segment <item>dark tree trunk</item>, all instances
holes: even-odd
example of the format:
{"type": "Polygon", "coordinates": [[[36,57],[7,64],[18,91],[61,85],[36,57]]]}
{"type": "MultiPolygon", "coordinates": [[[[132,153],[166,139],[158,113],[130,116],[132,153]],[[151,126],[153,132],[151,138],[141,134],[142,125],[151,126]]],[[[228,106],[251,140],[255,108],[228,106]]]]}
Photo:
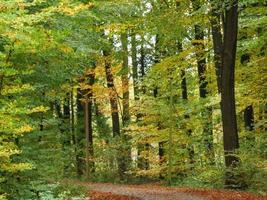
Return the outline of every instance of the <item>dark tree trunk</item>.
{"type": "Polygon", "coordinates": [[[244,118],[245,126],[246,130],[250,131],[254,130],[254,114],[252,105],[251,105],[247,107],[246,107],[244,111],[244,118]]]}
{"type": "MultiPolygon", "coordinates": [[[[121,136],[120,131],[120,127],[119,114],[118,105],[117,94],[115,88],[113,75],[111,69],[111,56],[109,51],[104,49],[103,54],[105,58],[105,70],[106,74],[107,86],[109,89],[109,95],[111,111],[112,123],[113,137],[117,137],[119,138],[121,136]]],[[[125,175],[126,168],[125,167],[125,163],[123,162],[124,158],[125,157],[121,155],[117,155],[118,169],[119,176],[121,180],[123,180],[125,175]]]]}
{"type": "MultiPolygon", "coordinates": [[[[69,130],[70,124],[70,117],[69,100],[69,96],[67,93],[65,99],[64,97],[63,106],[63,111],[61,108],[61,102],[57,100],[56,102],[55,100],[55,108],[56,112],[59,122],[58,126],[61,134],[62,148],[62,153],[64,158],[69,155],[70,141],[70,134],[69,130]]],[[[66,176],[69,169],[69,165],[70,165],[67,158],[64,162],[64,176],[65,174],[66,176]]]]}
{"type": "Polygon", "coordinates": [[[194,44],[196,47],[196,52],[197,62],[199,81],[199,93],[201,98],[206,98],[207,94],[207,85],[208,83],[206,79],[206,61],[205,56],[204,37],[204,33],[202,29],[199,25],[195,25],[195,38],[196,42],[194,42],[194,44]]]}
{"type": "Polygon", "coordinates": [[[164,153],[165,155],[164,148],[164,143],[166,142],[159,142],[158,146],[159,145],[158,153],[159,157],[159,162],[160,164],[164,163],[164,153]]]}
{"type": "MultiPolygon", "coordinates": [[[[128,38],[127,33],[123,33],[121,36],[123,61],[122,70],[122,74],[121,79],[123,91],[122,107],[123,112],[122,113],[122,123],[123,127],[127,127],[128,126],[130,122],[129,101],[130,101],[129,96],[129,73],[128,52],[128,38]]],[[[123,145],[121,148],[122,153],[122,157],[123,171],[127,171],[131,163],[131,154],[130,137],[126,135],[124,130],[123,129],[122,135],[123,145]]]]}
{"type": "MultiPolygon", "coordinates": [[[[204,33],[203,28],[199,25],[195,25],[195,38],[196,42],[194,42],[196,49],[197,64],[199,81],[199,92],[201,100],[206,98],[208,94],[207,87],[208,83],[206,79],[206,72],[207,74],[206,67],[205,49],[204,42],[204,33]]],[[[213,160],[214,159],[213,152],[213,140],[212,119],[212,109],[210,108],[205,108],[207,109],[202,111],[203,121],[203,131],[204,143],[206,150],[206,156],[209,160],[213,160]]],[[[200,7],[200,5],[197,0],[194,5],[194,9],[197,11],[200,7]]]]}
{"type": "Polygon", "coordinates": [[[107,120],[105,115],[100,111],[99,106],[99,105],[96,99],[94,97],[94,109],[96,125],[97,132],[99,133],[99,137],[104,140],[107,145],[109,142],[110,134],[109,136],[110,130],[110,128],[108,124],[107,125],[107,120]]]}
{"type": "Polygon", "coordinates": [[[81,100],[83,96],[83,93],[79,87],[77,90],[77,124],[78,128],[76,132],[76,145],[77,151],[76,158],[77,176],[79,178],[83,175],[85,166],[83,148],[84,150],[84,143],[83,145],[84,137],[84,125],[83,121],[84,117],[83,111],[84,112],[83,104],[82,104],[81,100]]]}
{"type": "MultiPolygon", "coordinates": [[[[253,107],[251,104],[244,109],[244,121],[245,129],[249,131],[253,131],[254,129],[254,116],[253,107]]],[[[250,55],[247,53],[243,53],[245,54],[241,55],[240,61],[243,66],[243,67],[247,67],[247,63],[250,62],[250,55]]],[[[240,38],[241,40],[244,39],[246,40],[248,35],[246,29],[243,29],[243,31],[240,38]]],[[[246,138],[251,144],[253,147],[253,143],[255,139],[251,134],[246,137],[246,138]]],[[[245,80],[244,80],[242,81],[247,81],[245,80]]]]}
{"type": "Polygon", "coordinates": [[[93,89],[92,89],[94,82],[94,74],[92,73],[90,73],[88,77],[88,89],[84,92],[86,93],[85,100],[84,108],[85,120],[86,148],[86,176],[88,179],[90,175],[95,172],[94,154],[93,141],[93,120],[92,116],[93,112],[93,89]]]}
{"type": "MultiPolygon", "coordinates": [[[[147,156],[149,153],[149,149],[150,145],[147,143],[141,143],[143,144],[138,144],[137,148],[138,154],[138,159],[137,164],[139,169],[149,169],[149,161],[147,157],[147,156]],[[143,158],[141,155],[144,150],[146,153],[146,154],[143,158]]],[[[143,35],[142,38],[140,52],[140,61],[139,59],[140,67],[140,76],[142,79],[145,75],[146,62],[145,59],[146,55],[145,54],[144,44],[143,35]]],[[[143,86],[141,90],[144,94],[145,92],[145,87],[143,86]]],[[[137,116],[137,118],[141,117],[142,116],[137,116]]],[[[136,66],[137,68],[137,64],[136,62],[136,66]]],[[[135,50],[133,51],[136,51],[136,47],[135,50]]],[[[137,74],[138,76],[138,73],[137,74]]]]}
{"type": "Polygon", "coordinates": [[[112,75],[111,67],[110,54],[109,52],[105,50],[103,53],[105,57],[105,69],[107,84],[108,89],[109,87],[109,95],[111,111],[112,121],[112,125],[113,137],[120,136],[120,129],[119,114],[117,98],[117,95],[115,90],[113,74],[112,75]]]}
{"type": "MultiPolygon", "coordinates": [[[[163,141],[159,141],[158,146],[159,150],[158,148],[159,164],[162,165],[165,161],[165,157],[164,144],[167,142],[163,141]]],[[[160,62],[161,57],[159,47],[159,35],[156,35],[155,47],[155,51],[154,62],[155,64],[160,62]]],[[[158,95],[158,90],[156,86],[153,91],[153,95],[156,99],[158,95]]],[[[164,176],[160,173],[159,177],[162,179],[163,177],[164,176]]],[[[158,124],[158,129],[160,129],[160,124],[158,124]]]]}
{"type": "MultiPolygon", "coordinates": [[[[223,128],[223,139],[224,143],[225,163],[227,168],[235,167],[238,162],[238,158],[234,155],[239,146],[236,115],[235,98],[235,80],[234,76],[235,72],[236,47],[237,43],[238,23],[238,1],[234,0],[231,4],[225,11],[224,37],[223,48],[222,71],[222,94],[221,105],[223,128]]],[[[229,173],[226,174],[226,187],[234,187],[238,184],[236,179],[229,169],[229,173]]]]}
{"type": "MultiPolygon", "coordinates": [[[[185,70],[182,70],[181,73],[181,80],[182,78],[181,84],[182,94],[182,98],[184,101],[188,101],[187,84],[186,79],[186,75],[185,70]]],[[[191,144],[187,144],[187,151],[188,151],[190,166],[191,164],[190,168],[193,169],[193,165],[195,161],[194,160],[194,154],[195,154],[194,150],[194,146],[191,144]]],[[[188,129],[187,132],[188,137],[192,137],[192,130],[190,129],[188,129]]],[[[185,119],[189,119],[189,115],[184,115],[185,119]]],[[[180,50],[181,52],[181,49],[180,50]]]]}
{"type": "MultiPolygon", "coordinates": [[[[163,141],[160,141],[158,144],[158,146],[159,150],[158,148],[159,163],[161,166],[165,161],[165,157],[164,144],[167,142],[163,141]]],[[[153,91],[153,95],[156,99],[157,98],[158,92],[157,88],[156,87],[153,91]]],[[[160,123],[158,123],[158,129],[160,129],[160,123]]],[[[160,174],[160,178],[163,178],[162,174],[160,174]]]]}
{"type": "Polygon", "coordinates": [[[236,157],[232,155],[239,147],[237,130],[236,111],[235,104],[234,79],[235,68],[236,48],[237,39],[238,23],[238,9],[237,0],[234,0],[231,8],[225,11],[225,22],[224,29],[225,27],[224,40],[224,44],[222,66],[223,70],[222,71],[222,113],[224,140],[225,160],[227,168],[231,166],[237,161],[236,157]]]}
{"type": "MultiPolygon", "coordinates": [[[[70,102],[71,112],[71,134],[72,144],[74,148],[74,152],[75,160],[76,169],[78,169],[79,161],[78,152],[77,139],[75,129],[75,118],[74,103],[75,105],[74,100],[74,92],[72,88],[70,99],[71,98],[70,102]]],[[[78,173],[77,171],[77,175],[78,177],[78,173]]],[[[81,175],[80,173],[79,177],[81,175]]]]}
{"type": "Polygon", "coordinates": [[[214,60],[216,73],[217,81],[218,92],[221,93],[222,75],[222,52],[223,48],[222,39],[223,36],[222,35],[221,28],[222,30],[220,16],[221,16],[221,12],[219,9],[218,2],[213,2],[212,0],[211,5],[212,3],[211,14],[211,19],[210,21],[212,30],[212,34],[214,53],[214,60]]]}
{"type": "Polygon", "coordinates": [[[130,121],[129,104],[129,77],[128,79],[129,74],[128,57],[128,53],[127,44],[128,46],[127,38],[127,34],[125,33],[121,35],[122,46],[123,54],[123,59],[122,76],[121,78],[123,90],[123,101],[122,103],[123,107],[123,111],[122,122],[123,126],[127,126],[128,125],[130,121]]]}
{"type": "Polygon", "coordinates": [[[66,146],[70,147],[71,143],[70,126],[70,95],[71,94],[67,93],[65,99],[64,98],[63,110],[64,128],[64,132],[66,132],[65,135],[64,144],[65,142],[66,146]]]}
{"type": "Polygon", "coordinates": [[[70,127],[70,95],[71,94],[67,93],[63,104],[63,118],[62,122],[63,132],[63,149],[64,157],[67,158],[65,162],[64,170],[65,174],[69,173],[70,172],[71,164],[71,159],[70,155],[71,149],[70,151],[71,146],[71,142],[70,127]]]}

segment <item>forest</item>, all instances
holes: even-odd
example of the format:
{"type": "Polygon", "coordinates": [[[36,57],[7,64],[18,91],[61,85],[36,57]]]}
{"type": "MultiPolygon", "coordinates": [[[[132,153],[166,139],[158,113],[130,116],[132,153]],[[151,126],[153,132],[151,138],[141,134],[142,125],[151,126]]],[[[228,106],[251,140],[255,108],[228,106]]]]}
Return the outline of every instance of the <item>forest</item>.
{"type": "MultiPolygon", "coordinates": [[[[84,199],[96,184],[111,183],[116,187],[134,184],[137,188],[147,184],[151,186],[161,184],[163,188],[184,188],[201,189],[209,191],[234,191],[256,196],[242,199],[264,199],[267,195],[267,101],[267,0],[0,0],[0,200],[51,200],[84,199]]],[[[178,193],[169,198],[165,197],[158,199],[178,199],[178,193]]],[[[225,197],[214,197],[214,199],[229,200],[225,197]]],[[[144,196],[139,198],[133,194],[136,199],[151,199],[144,196]]],[[[239,200],[236,194],[231,200],[239,200]]],[[[94,199],[106,199],[100,196],[94,199]]],[[[114,196],[107,199],[118,199],[114,196]]]]}

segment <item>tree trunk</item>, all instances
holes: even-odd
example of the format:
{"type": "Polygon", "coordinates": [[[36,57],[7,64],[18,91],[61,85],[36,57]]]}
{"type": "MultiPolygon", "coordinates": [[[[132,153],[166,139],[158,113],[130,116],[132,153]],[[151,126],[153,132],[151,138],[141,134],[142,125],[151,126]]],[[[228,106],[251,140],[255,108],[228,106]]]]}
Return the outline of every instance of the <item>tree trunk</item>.
{"type": "MultiPolygon", "coordinates": [[[[186,103],[188,100],[187,84],[186,77],[186,73],[184,69],[182,69],[181,72],[181,82],[182,98],[186,103]]],[[[187,144],[187,149],[189,157],[190,168],[192,171],[195,160],[194,162],[194,157],[195,151],[194,153],[194,148],[193,144],[187,144]]],[[[179,53],[182,52],[182,43],[178,42],[178,51],[179,53]]],[[[192,137],[192,131],[191,129],[187,129],[187,135],[188,137],[192,137]]],[[[185,119],[189,119],[189,115],[185,114],[184,117],[185,119]]]]}
{"type": "MultiPolygon", "coordinates": [[[[158,148],[159,164],[162,165],[165,161],[164,155],[165,157],[164,144],[167,142],[163,141],[159,141],[158,146],[159,150],[158,148]]],[[[155,51],[154,62],[155,64],[160,62],[160,58],[159,41],[159,35],[156,35],[155,47],[155,51]]],[[[153,91],[153,96],[156,98],[158,94],[158,89],[155,87],[153,91]]],[[[161,173],[160,173],[159,177],[162,179],[163,177],[161,173]]],[[[158,124],[158,128],[160,129],[160,124],[158,124]]]]}
{"type": "Polygon", "coordinates": [[[123,52],[123,59],[122,74],[121,78],[123,90],[123,101],[122,99],[123,111],[122,122],[123,126],[127,126],[128,125],[130,121],[129,104],[129,77],[128,79],[129,74],[128,57],[128,53],[127,44],[128,46],[127,38],[127,34],[125,33],[124,32],[121,36],[122,48],[123,52]]]}
{"type": "MultiPolygon", "coordinates": [[[[72,144],[74,148],[74,152],[76,168],[77,170],[79,163],[78,152],[77,139],[75,129],[75,118],[74,101],[74,92],[72,87],[71,96],[70,106],[71,108],[71,134],[72,144]]],[[[77,174],[78,176],[78,171],[77,174]]]]}
{"type": "MultiPolygon", "coordinates": [[[[181,73],[181,80],[182,78],[181,84],[182,94],[182,98],[184,101],[188,101],[187,84],[186,79],[186,75],[185,70],[182,70],[181,73]]],[[[194,160],[194,154],[195,154],[194,150],[194,146],[191,144],[187,144],[187,149],[189,157],[190,168],[191,170],[193,169],[193,165],[195,161],[194,160]]],[[[190,129],[188,129],[187,132],[188,137],[192,137],[192,130],[190,129]]],[[[185,119],[189,119],[189,115],[185,115],[184,117],[185,119]]]]}
{"type": "Polygon", "coordinates": [[[222,29],[221,25],[221,21],[220,18],[221,14],[219,10],[218,3],[212,1],[211,4],[212,4],[211,13],[211,20],[210,20],[212,31],[213,46],[214,52],[214,59],[216,74],[217,80],[217,84],[218,92],[221,93],[222,75],[222,51],[223,47],[222,40],[222,34],[221,29],[222,29]]]}
{"type": "Polygon", "coordinates": [[[105,69],[107,84],[107,86],[109,90],[109,95],[111,111],[112,121],[112,125],[113,137],[120,136],[120,131],[119,114],[117,98],[117,95],[115,90],[113,74],[112,75],[111,67],[110,54],[108,51],[104,51],[105,61],[105,69]]]}
{"type": "Polygon", "coordinates": [[[142,41],[140,51],[140,67],[141,77],[144,77],[145,75],[145,69],[146,63],[145,58],[144,43],[143,45],[144,41],[143,36],[142,37],[142,41]]]}
{"type": "Polygon", "coordinates": [[[86,177],[89,178],[91,174],[95,172],[94,154],[93,143],[93,121],[92,117],[93,111],[92,104],[93,106],[93,92],[92,88],[94,83],[94,75],[92,72],[88,77],[88,89],[84,92],[86,93],[85,100],[84,108],[85,116],[85,124],[86,144],[86,177]]]}
{"type": "MultiPolygon", "coordinates": [[[[234,82],[235,80],[234,76],[235,72],[236,44],[237,46],[238,21],[238,1],[234,0],[230,6],[230,8],[226,8],[225,13],[224,36],[223,50],[222,69],[222,94],[221,105],[223,128],[223,139],[224,143],[225,163],[227,168],[235,167],[238,162],[238,158],[234,155],[239,147],[238,137],[236,116],[235,97],[235,86],[234,82]]],[[[229,169],[229,173],[226,176],[226,187],[236,187],[237,183],[233,174],[229,169]]]]}
{"type": "MultiPolygon", "coordinates": [[[[111,56],[109,51],[104,49],[103,54],[105,58],[105,69],[107,84],[108,89],[109,87],[109,94],[110,104],[111,110],[112,124],[113,137],[118,137],[118,140],[120,137],[120,127],[119,114],[118,105],[117,94],[115,90],[114,80],[111,68],[111,63],[110,59],[111,56]]],[[[123,156],[122,156],[117,155],[118,169],[118,171],[120,179],[123,179],[126,170],[125,167],[125,163],[123,163],[123,156]]]]}
{"type": "Polygon", "coordinates": [[[246,107],[244,111],[244,118],[245,126],[246,130],[251,131],[255,130],[254,129],[254,114],[252,105],[251,105],[247,107],[246,107]]]}
{"type": "MultiPolygon", "coordinates": [[[[245,129],[248,131],[253,131],[254,129],[254,116],[253,107],[251,104],[244,109],[244,121],[245,129]]],[[[243,53],[245,54],[241,55],[240,61],[243,66],[243,67],[247,67],[247,63],[250,62],[250,55],[247,53],[243,53]]],[[[251,134],[246,137],[248,143],[249,141],[252,147],[255,139],[251,134]]],[[[242,41],[243,39],[246,40],[247,38],[247,30],[245,29],[244,28],[240,38],[242,41]]],[[[243,80],[241,81],[245,81],[247,80],[243,80]]]]}
{"type": "MultiPolygon", "coordinates": [[[[208,94],[207,87],[208,83],[206,79],[206,72],[207,74],[206,67],[205,49],[204,42],[204,33],[203,28],[199,25],[195,25],[195,40],[194,44],[196,48],[197,66],[198,70],[199,84],[199,92],[201,100],[206,98],[208,94]]],[[[203,131],[204,143],[206,151],[206,156],[209,160],[213,160],[214,159],[213,152],[213,141],[212,120],[212,109],[210,108],[206,108],[208,109],[202,111],[203,123],[203,131]]],[[[194,4],[196,12],[200,7],[201,6],[197,3],[194,4]]]]}
{"type": "MultiPolygon", "coordinates": [[[[129,77],[128,79],[129,73],[128,53],[128,40],[127,33],[123,33],[122,35],[121,33],[122,51],[123,58],[122,73],[121,79],[123,90],[123,98],[122,102],[123,110],[122,119],[122,123],[123,127],[127,127],[129,125],[131,118],[130,119],[129,104],[129,77]]],[[[124,134],[123,132],[122,136],[123,144],[122,150],[123,156],[122,154],[123,160],[122,160],[124,171],[127,171],[129,167],[131,164],[131,154],[130,137],[124,134]]]]}
{"type": "MultiPolygon", "coordinates": [[[[62,153],[64,158],[66,158],[66,156],[70,154],[68,153],[70,146],[69,129],[70,115],[69,102],[69,98],[68,94],[67,94],[63,102],[63,111],[61,108],[61,102],[57,100],[55,102],[55,108],[56,112],[59,122],[58,126],[61,134],[62,148],[62,153]]],[[[68,160],[67,158],[65,161],[64,159],[64,175],[66,175],[69,169],[69,165],[68,160]]]]}
{"type": "Polygon", "coordinates": [[[77,124],[78,128],[76,132],[76,143],[77,153],[76,157],[77,177],[80,178],[84,173],[85,163],[83,157],[84,159],[84,152],[83,154],[84,146],[83,142],[84,137],[84,133],[83,135],[84,131],[85,133],[83,120],[84,118],[84,109],[81,100],[83,96],[83,92],[79,87],[77,90],[77,124]]]}
{"type": "Polygon", "coordinates": [[[133,33],[132,32],[131,41],[131,51],[132,65],[133,83],[134,95],[134,99],[137,100],[139,99],[139,94],[137,82],[138,80],[138,65],[137,56],[136,37],[135,39],[136,35],[133,33]]]}
{"type": "MultiPolygon", "coordinates": [[[[137,162],[138,168],[143,170],[144,168],[145,170],[149,169],[149,161],[147,157],[149,153],[149,149],[150,145],[147,143],[141,143],[143,144],[138,144],[137,148],[138,154],[138,160],[137,162]],[[146,156],[144,157],[141,156],[141,155],[144,150],[146,152],[146,156]]],[[[141,77],[142,79],[145,75],[145,70],[146,66],[145,57],[144,42],[143,35],[142,38],[140,52],[140,61],[139,59],[140,67],[141,77]]],[[[145,87],[142,87],[141,91],[143,92],[141,93],[145,93],[145,87]]],[[[137,116],[138,118],[142,116],[137,116]]],[[[136,66],[137,68],[137,64],[136,62],[136,66]]],[[[136,47],[135,50],[133,51],[136,51],[136,47]]],[[[132,47],[134,47],[133,45],[132,47]]]]}
{"type": "Polygon", "coordinates": [[[63,110],[64,128],[64,132],[66,132],[64,143],[66,144],[66,146],[70,147],[71,142],[70,127],[70,95],[71,94],[67,93],[65,99],[64,98],[63,110]]]}

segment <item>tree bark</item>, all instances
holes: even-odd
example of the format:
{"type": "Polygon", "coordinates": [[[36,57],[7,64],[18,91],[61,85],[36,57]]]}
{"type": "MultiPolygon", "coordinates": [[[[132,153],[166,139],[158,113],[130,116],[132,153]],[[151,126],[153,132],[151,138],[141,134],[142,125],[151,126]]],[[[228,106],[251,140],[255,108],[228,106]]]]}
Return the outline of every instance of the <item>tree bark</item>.
{"type": "MultiPolygon", "coordinates": [[[[78,162],[79,162],[78,152],[77,139],[75,129],[76,131],[75,126],[75,118],[74,101],[74,94],[73,87],[71,93],[70,99],[71,98],[70,104],[71,110],[71,134],[72,144],[74,148],[74,152],[76,168],[77,169],[79,164],[78,162]]],[[[78,171],[77,170],[77,175],[78,175],[78,171]]]]}
{"type": "MultiPolygon", "coordinates": [[[[138,144],[137,148],[138,154],[138,160],[137,162],[138,168],[144,170],[142,169],[148,170],[149,168],[149,161],[147,157],[148,157],[149,151],[150,146],[149,143],[141,143],[143,144],[138,144]],[[146,155],[147,156],[143,157],[141,155],[144,150],[146,153],[146,155]]],[[[145,56],[144,41],[143,36],[141,36],[142,40],[141,38],[140,58],[139,60],[140,66],[140,78],[143,78],[145,75],[146,62],[145,60],[146,54],[145,56]]],[[[145,93],[145,87],[142,87],[141,91],[143,92],[141,93],[145,93]]],[[[142,116],[137,116],[137,118],[140,118],[142,116]]],[[[137,68],[137,64],[136,62],[136,66],[137,68]]],[[[136,47],[135,50],[133,51],[136,51],[136,47]]],[[[132,47],[134,47],[133,45],[132,47]]]]}
{"type": "MultiPolygon", "coordinates": [[[[109,90],[109,94],[110,104],[111,110],[112,124],[113,137],[118,137],[116,138],[121,139],[120,127],[119,114],[118,105],[117,94],[115,90],[114,80],[111,67],[111,62],[110,60],[111,54],[109,50],[104,50],[103,53],[105,61],[105,69],[107,84],[107,86],[109,90]]],[[[125,167],[125,163],[123,162],[124,158],[124,155],[117,155],[118,169],[118,173],[121,180],[124,178],[126,169],[125,167]]],[[[121,146],[119,146],[119,149],[121,149],[121,146]]]]}
{"type": "Polygon", "coordinates": [[[222,39],[223,36],[222,35],[221,29],[222,29],[221,25],[221,21],[220,18],[221,14],[219,10],[218,3],[212,1],[211,4],[212,4],[211,13],[211,17],[210,21],[212,30],[212,35],[214,54],[214,59],[216,74],[217,84],[218,92],[221,93],[222,75],[222,52],[223,48],[222,39]]]}
{"type": "Polygon", "coordinates": [[[230,168],[235,167],[239,161],[237,157],[234,155],[239,146],[236,115],[235,98],[235,70],[236,48],[237,43],[238,23],[238,1],[234,0],[230,6],[230,8],[225,8],[225,15],[224,34],[222,66],[222,86],[221,105],[223,128],[223,136],[224,146],[225,162],[228,172],[226,175],[226,179],[225,184],[227,188],[237,187],[237,181],[235,177],[230,168]]]}
{"type": "Polygon", "coordinates": [[[138,65],[137,56],[136,37],[135,39],[136,35],[133,33],[132,32],[131,41],[131,51],[132,65],[133,81],[134,97],[135,100],[138,100],[139,98],[139,94],[137,82],[138,80],[138,65]]]}
{"type": "Polygon", "coordinates": [[[83,96],[83,92],[79,87],[77,90],[77,124],[78,128],[76,132],[76,146],[77,150],[76,161],[77,173],[77,177],[80,178],[84,173],[85,165],[84,153],[83,154],[84,146],[83,142],[84,136],[83,132],[84,133],[85,132],[83,118],[84,120],[84,111],[83,104],[81,100],[83,96]]]}
{"type": "MultiPolygon", "coordinates": [[[[160,62],[160,58],[159,41],[159,36],[157,33],[156,37],[155,46],[155,50],[154,63],[156,64],[160,62]]],[[[165,143],[164,141],[160,141],[158,144],[158,149],[159,147],[158,151],[159,161],[160,164],[163,164],[164,160],[164,153],[165,155],[164,148],[164,143],[165,143]]],[[[154,98],[157,98],[158,94],[158,90],[156,86],[153,91],[153,94],[154,98]]],[[[161,175],[160,173],[160,178],[164,178],[161,175]]],[[[159,129],[160,125],[160,123],[158,126],[159,129]]]]}
{"type": "MultiPolygon", "coordinates": [[[[185,70],[182,70],[181,73],[181,80],[182,78],[181,84],[182,94],[182,98],[184,101],[188,101],[188,95],[187,88],[186,75],[185,70]]],[[[189,157],[189,161],[191,166],[190,167],[191,171],[193,169],[193,165],[195,161],[194,160],[194,154],[195,154],[194,150],[194,146],[191,144],[187,144],[187,149],[189,157]]],[[[190,129],[188,129],[187,132],[188,137],[192,137],[192,130],[190,129]]],[[[184,117],[185,119],[189,119],[189,115],[185,115],[184,117]]]]}
{"type": "MultiPolygon", "coordinates": [[[[129,77],[128,79],[129,73],[128,52],[128,37],[127,33],[122,33],[121,35],[122,51],[123,59],[122,70],[122,74],[121,79],[123,91],[122,107],[123,112],[122,113],[122,126],[126,128],[129,124],[131,119],[130,117],[129,104],[130,99],[129,98],[129,77]]],[[[123,171],[126,172],[131,164],[131,154],[130,137],[126,135],[124,129],[122,132],[122,138],[123,144],[121,148],[122,156],[123,171]]]]}
{"type": "Polygon", "coordinates": [[[88,89],[84,92],[86,93],[85,100],[84,108],[85,116],[85,124],[86,144],[86,177],[89,178],[95,171],[94,155],[93,142],[93,117],[92,119],[93,109],[92,107],[93,103],[93,92],[92,88],[94,83],[94,73],[90,73],[88,76],[88,89]]]}
{"type": "MultiPolygon", "coordinates": [[[[199,94],[201,99],[205,99],[206,98],[208,94],[207,87],[208,83],[206,77],[207,72],[206,67],[205,49],[204,40],[204,33],[203,28],[199,25],[195,25],[195,40],[194,44],[196,48],[197,65],[199,81],[199,94]]],[[[214,159],[213,140],[212,119],[212,108],[206,108],[206,109],[202,111],[203,123],[203,131],[204,143],[206,150],[206,156],[210,159],[208,160],[212,160],[214,159]]],[[[196,11],[200,9],[200,5],[197,0],[194,5],[194,8],[196,11]]]]}
{"type": "Polygon", "coordinates": [[[129,74],[128,55],[128,51],[127,44],[128,46],[127,38],[127,34],[125,33],[124,32],[121,36],[123,59],[122,74],[121,78],[123,90],[123,101],[122,99],[123,111],[122,122],[123,126],[127,126],[128,125],[130,121],[129,104],[129,77],[128,79],[129,74]]]}
{"type": "Polygon", "coordinates": [[[238,25],[238,1],[234,0],[230,9],[225,10],[225,23],[224,44],[223,48],[222,71],[222,113],[224,144],[225,158],[226,166],[229,167],[233,165],[237,162],[236,156],[232,155],[239,147],[238,139],[237,126],[236,116],[235,97],[235,90],[234,92],[235,86],[234,81],[236,50],[237,39],[238,25]]]}
{"type": "MultiPolygon", "coordinates": [[[[58,100],[55,101],[55,108],[57,116],[57,117],[59,121],[58,125],[61,136],[62,153],[64,158],[67,156],[65,155],[69,155],[68,150],[69,152],[70,144],[70,140],[69,135],[70,137],[69,127],[70,123],[69,125],[70,120],[69,99],[68,93],[67,92],[65,99],[64,97],[63,106],[63,110],[62,107],[61,102],[58,100]]],[[[69,168],[68,158],[64,162],[64,175],[67,175],[69,168]]]]}
{"type": "Polygon", "coordinates": [[[247,107],[246,107],[244,111],[244,118],[245,126],[246,130],[251,131],[255,130],[254,129],[254,117],[253,106],[251,105],[247,107]]]}
{"type": "Polygon", "coordinates": [[[110,54],[106,49],[103,53],[105,57],[105,69],[107,84],[107,86],[109,90],[109,97],[111,110],[112,124],[113,137],[120,136],[120,131],[119,114],[117,98],[117,95],[115,90],[113,74],[112,75],[110,56],[110,54]]]}
{"type": "MultiPolygon", "coordinates": [[[[244,110],[243,114],[244,118],[244,125],[246,130],[249,131],[253,131],[254,129],[254,116],[253,107],[252,105],[248,105],[244,110]]],[[[241,55],[240,61],[243,66],[243,67],[247,67],[247,63],[250,62],[250,55],[247,53],[245,53],[241,55]]],[[[247,30],[245,29],[244,28],[240,38],[242,41],[242,39],[246,40],[248,37],[247,30]]],[[[251,135],[250,135],[245,138],[251,143],[252,147],[253,145],[253,141],[256,139],[251,135]]],[[[245,81],[247,80],[243,80],[241,81],[245,81]]]]}
{"type": "Polygon", "coordinates": [[[70,126],[70,93],[67,93],[65,99],[64,98],[63,111],[64,127],[64,129],[66,133],[65,139],[65,143],[69,148],[71,144],[70,126]]]}

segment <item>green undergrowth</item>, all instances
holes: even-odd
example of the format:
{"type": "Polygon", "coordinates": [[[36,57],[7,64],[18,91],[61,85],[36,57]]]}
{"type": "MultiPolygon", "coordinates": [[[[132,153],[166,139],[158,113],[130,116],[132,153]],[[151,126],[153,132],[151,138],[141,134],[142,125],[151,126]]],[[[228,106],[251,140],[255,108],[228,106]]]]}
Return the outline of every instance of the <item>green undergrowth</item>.
{"type": "Polygon", "coordinates": [[[73,184],[57,182],[37,181],[32,181],[26,186],[27,190],[25,188],[21,188],[21,192],[16,192],[15,196],[10,195],[5,198],[0,199],[3,200],[7,199],[12,200],[56,200],[77,199],[81,199],[85,197],[87,192],[86,188],[82,186],[80,186],[73,184]]]}

